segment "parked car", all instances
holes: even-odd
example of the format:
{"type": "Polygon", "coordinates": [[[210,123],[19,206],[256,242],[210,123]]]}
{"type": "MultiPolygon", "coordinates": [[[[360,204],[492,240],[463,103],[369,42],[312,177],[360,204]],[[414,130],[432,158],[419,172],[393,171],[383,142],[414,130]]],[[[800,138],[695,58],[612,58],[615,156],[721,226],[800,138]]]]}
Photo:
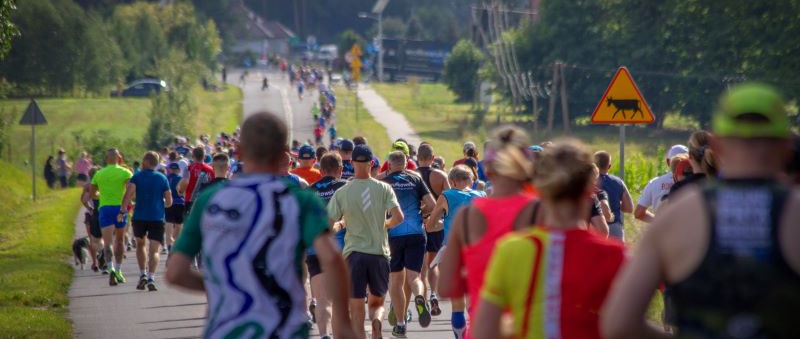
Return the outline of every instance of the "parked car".
{"type": "MultiPolygon", "coordinates": [[[[147,97],[152,93],[157,94],[162,91],[168,91],[167,83],[163,80],[153,79],[146,78],[148,79],[141,79],[134,81],[121,91],[121,96],[126,97],[147,97]]],[[[112,91],[111,96],[116,96],[120,94],[116,91],[112,91]]]]}

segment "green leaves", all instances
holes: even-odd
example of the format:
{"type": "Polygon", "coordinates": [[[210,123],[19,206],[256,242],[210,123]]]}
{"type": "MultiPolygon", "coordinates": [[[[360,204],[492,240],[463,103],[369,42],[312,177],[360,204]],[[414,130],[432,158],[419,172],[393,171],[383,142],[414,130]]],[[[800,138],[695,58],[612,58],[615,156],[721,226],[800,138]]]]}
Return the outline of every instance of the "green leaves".
{"type": "Polygon", "coordinates": [[[482,52],[475,44],[468,40],[460,40],[454,47],[445,62],[444,81],[450,90],[454,92],[458,97],[458,101],[464,102],[469,101],[475,98],[479,79],[478,72],[485,58],[482,52]]]}

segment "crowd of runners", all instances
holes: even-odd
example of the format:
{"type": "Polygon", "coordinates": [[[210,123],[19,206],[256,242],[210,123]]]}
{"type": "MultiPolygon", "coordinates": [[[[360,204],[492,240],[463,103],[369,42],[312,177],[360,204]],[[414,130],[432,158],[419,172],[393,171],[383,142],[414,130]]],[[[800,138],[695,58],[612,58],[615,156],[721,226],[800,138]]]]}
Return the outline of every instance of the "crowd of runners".
{"type": "Polygon", "coordinates": [[[650,181],[636,204],[622,179],[609,173],[613,159],[606,151],[590,153],[580,141],[565,139],[533,145],[527,132],[515,126],[498,127],[480,149],[473,141],[464,143],[463,156],[448,166],[429,142],[413,145],[398,138],[387,155],[375,154],[364,137],[338,138],[335,133],[335,97],[321,85],[313,116],[319,121],[313,142],[290,142],[286,125],[270,112],[251,115],[235,132],[190,143],[182,137],[160,152],[147,152],[140,160],[141,168],[134,172],[115,148],[107,150],[104,168],[90,170],[83,195],[94,269],[108,275],[110,286],[126,282],[120,270],[130,227],[140,273],[136,289],[156,291],[155,273],[161,253],[170,255],[165,276],[169,283],[208,295],[205,338],[305,338],[313,325],[323,338],[381,338],[385,319],[393,337],[404,338],[411,320],[425,328],[442,312],[439,301],[446,297],[452,304],[451,322],[454,338],[693,338],[800,338],[800,328],[792,323],[800,308],[800,243],[791,239],[800,239],[800,153],[779,93],[766,85],[746,84],[733,88],[721,98],[710,131],[695,131],[685,145],[672,145],[664,158],[671,171],[650,181]],[[624,213],[649,223],[633,254],[626,255],[624,213]],[[652,326],[644,317],[654,292],[661,288],[665,299],[664,326],[652,326]],[[330,141],[321,138],[328,126],[330,141]],[[383,308],[387,294],[392,304],[383,308]]]}

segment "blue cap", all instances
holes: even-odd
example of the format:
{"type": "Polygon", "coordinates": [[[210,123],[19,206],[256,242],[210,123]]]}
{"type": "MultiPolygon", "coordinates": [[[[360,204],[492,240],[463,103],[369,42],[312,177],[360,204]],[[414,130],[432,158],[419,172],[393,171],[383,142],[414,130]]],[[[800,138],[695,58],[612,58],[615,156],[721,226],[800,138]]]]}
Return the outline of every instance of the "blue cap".
{"type": "Polygon", "coordinates": [[[299,159],[308,160],[313,159],[316,157],[316,153],[313,147],[309,145],[305,145],[301,146],[298,151],[298,157],[299,159]]]}
{"type": "Polygon", "coordinates": [[[339,144],[339,148],[343,151],[353,151],[355,146],[353,142],[349,139],[343,139],[339,144]]]}
{"type": "Polygon", "coordinates": [[[172,162],[174,163],[170,163],[168,166],[169,169],[180,169],[180,167],[178,163],[177,162],[172,162]]]}
{"type": "Polygon", "coordinates": [[[352,161],[357,162],[369,162],[373,160],[373,155],[372,151],[370,147],[366,145],[358,145],[354,147],[352,155],[352,161]]]}
{"type": "Polygon", "coordinates": [[[528,149],[533,152],[542,152],[543,150],[543,148],[539,145],[531,145],[533,146],[529,146],[528,149]]]}

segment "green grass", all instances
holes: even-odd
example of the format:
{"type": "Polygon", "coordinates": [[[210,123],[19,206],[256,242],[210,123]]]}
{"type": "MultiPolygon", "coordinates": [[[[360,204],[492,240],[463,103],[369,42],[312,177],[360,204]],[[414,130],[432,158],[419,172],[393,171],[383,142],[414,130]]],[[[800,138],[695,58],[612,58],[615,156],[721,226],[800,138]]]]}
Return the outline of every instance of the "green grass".
{"type": "MultiPolygon", "coordinates": [[[[48,121],[47,125],[36,127],[37,144],[37,167],[43,164],[48,154],[54,155],[57,149],[61,147],[66,149],[70,158],[75,160],[80,147],[79,139],[96,131],[106,131],[118,139],[140,144],[148,126],[151,101],[147,98],[46,98],[37,100],[42,111],[48,121]]],[[[192,90],[197,110],[194,130],[199,133],[215,134],[223,131],[230,132],[240,123],[242,93],[238,87],[228,86],[225,91],[217,92],[203,91],[199,86],[192,90]]],[[[29,159],[31,130],[30,126],[21,126],[16,123],[28,105],[29,100],[0,100],[0,110],[6,110],[16,114],[16,119],[10,133],[10,142],[11,152],[3,149],[4,159],[19,166],[26,165],[29,159]]]]}
{"type": "Polygon", "coordinates": [[[391,143],[387,133],[384,127],[375,121],[362,105],[360,100],[356,98],[353,92],[343,87],[339,86],[334,88],[337,99],[336,120],[337,134],[342,137],[351,139],[356,136],[362,136],[366,138],[368,143],[376,155],[380,158],[382,158],[389,153],[391,143]],[[358,121],[356,118],[355,105],[358,105],[358,121]]]}
{"type": "MultiPolygon", "coordinates": [[[[9,164],[0,160],[0,183],[5,189],[4,198],[0,200],[0,287],[0,336],[7,338],[72,338],[71,323],[65,318],[66,308],[69,302],[67,295],[74,269],[66,262],[71,252],[71,241],[74,231],[74,217],[79,204],[79,188],[57,191],[41,188],[39,198],[36,202],[30,202],[30,176],[9,164]]],[[[38,187],[45,187],[40,179],[38,187]]]]}

